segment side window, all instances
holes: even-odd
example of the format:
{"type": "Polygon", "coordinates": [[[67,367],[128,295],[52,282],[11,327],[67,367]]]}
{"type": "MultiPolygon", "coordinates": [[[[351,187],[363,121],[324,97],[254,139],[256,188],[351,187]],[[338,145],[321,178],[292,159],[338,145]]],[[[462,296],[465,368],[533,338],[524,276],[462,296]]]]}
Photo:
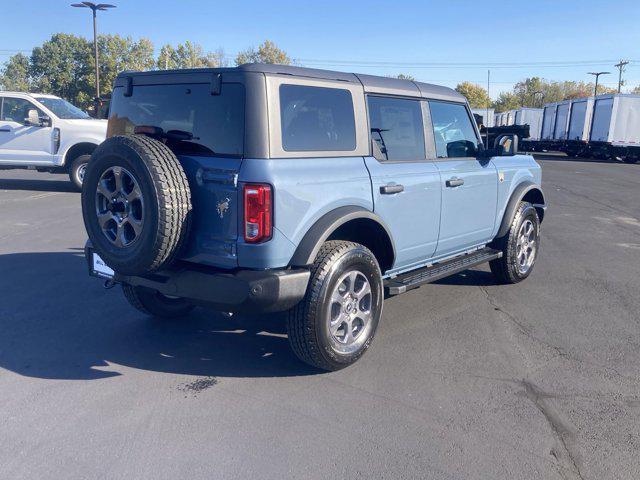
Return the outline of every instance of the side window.
{"type": "Polygon", "coordinates": [[[465,105],[436,101],[429,101],[430,110],[433,127],[436,150],[436,154],[438,158],[450,158],[469,157],[476,156],[478,152],[478,139],[472,124],[465,105]]]}
{"type": "Polygon", "coordinates": [[[351,151],[356,149],[356,136],[353,100],[350,91],[343,89],[284,84],[279,87],[282,143],[284,151],[351,151]]]}
{"type": "Polygon", "coordinates": [[[425,146],[421,104],[419,100],[412,100],[396,98],[373,96],[368,96],[368,105],[369,121],[372,139],[376,142],[377,147],[384,158],[394,161],[401,161],[405,160],[412,161],[425,159],[425,146]]]}
{"type": "Polygon", "coordinates": [[[28,111],[31,109],[37,109],[40,116],[43,113],[33,104],[27,100],[18,98],[5,97],[2,106],[2,111],[0,120],[16,122],[22,124],[28,116],[28,111]]]}

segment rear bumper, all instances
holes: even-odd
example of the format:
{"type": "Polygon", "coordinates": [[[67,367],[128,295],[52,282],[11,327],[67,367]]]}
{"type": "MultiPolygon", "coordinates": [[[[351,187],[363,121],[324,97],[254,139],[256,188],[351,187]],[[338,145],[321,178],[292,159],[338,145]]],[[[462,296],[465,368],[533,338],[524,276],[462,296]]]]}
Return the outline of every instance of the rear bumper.
{"type": "MultiPolygon", "coordinates": [[[[182,265],[174,269],[166,270],[142,276],[128,276],[115,273],[113,280],[118,283],[122,283],[154,289],[165,295],[180,297],[187,299],[193,303],[222,311],[233,312],[251,312],[255,313],[284,311],[296,305],[304,297],[310,277],[310,271],[306,269],[287,269],[256,271],[252,270],[240,270],[229,272],[209,267],[203,267],[199,265],[187,266],[182,265]]],[[[87,244],[85,254],[90,274],[92,271],[92,246],[87,244]]]]}

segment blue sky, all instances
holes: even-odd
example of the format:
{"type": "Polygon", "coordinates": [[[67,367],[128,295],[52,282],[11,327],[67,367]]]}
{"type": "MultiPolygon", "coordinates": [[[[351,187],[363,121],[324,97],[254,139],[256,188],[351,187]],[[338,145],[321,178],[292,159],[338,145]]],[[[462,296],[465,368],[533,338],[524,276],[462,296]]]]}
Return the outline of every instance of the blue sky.
{"type": "MultiPolygon", "coordinates": [[[[491,67],[492,95],[511,88],[519,79],[536,75],[552,80],[590,80],[587,71],[608,70],[613,74],[600,78],[606,85],[617,86],[617,70],[611,65],[621,58],[632,60],[625,73],[628,88],[640,84],[640,2],[636,1],[474,1],[305,1],[108,0],[119,8],[99,15],[100,32],[150,38],[158,50],[163,43],[177,43],[189,39],[211,50],[222,47],[230,57],[246,47],[271,39],[303,65],[383,75],[407,73],[423,81],[451,86],[465,80],[486,84],[487,67],[491,67]]],[[[58,31],[90,37],[92,33],[89,10],[70,8],[70,0],[3,0],[0,33],[0,62],[16,51],[28,51],[58,31]]]]}

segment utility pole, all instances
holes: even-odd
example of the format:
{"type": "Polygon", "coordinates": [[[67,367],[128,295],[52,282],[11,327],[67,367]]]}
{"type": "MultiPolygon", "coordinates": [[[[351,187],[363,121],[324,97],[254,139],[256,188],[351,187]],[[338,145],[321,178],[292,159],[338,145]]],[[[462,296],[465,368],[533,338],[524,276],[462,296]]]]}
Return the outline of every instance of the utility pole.
{"type": "Polygon", "coordinates": [[[115,5],[107,4],[97,4],[87,1],[82,1],[84,2],[72,4],[71,7],[86,8],[91,9],[93,18],[94,49],[95,63],[95,71],[96,81],[95,86],[96,96],[94,101],[96,109],[96,114],[100,101],[100,92],[99,69],[98,49],[97,38],[97,11],[104,11],[111,8],[115,8],[115,5]]]}
{"type": "MultiPolygon", "coordinates": [[[[489,101],[487,104],[486,113],[485,129],[488,128],[489,117],[490,101],[490,69],[488,69],[487,74],[487,94],[489,101]]],[[[489,145],[488,142],[488,129],[486,132],[486,148],[487,150],[489,145]]]]}
{"type": "Polygon", "coordinates": [[[618,91],[618,93],[621,93],[621,87],[623,84],[622,75],[625,69],[625,66],[629,64],[629,61],[625,60],[620,60],[620,63],[613,65],[619,69],[618,91]]]}
{"type": "Polygon", "coordinates": [[[606,72],[602,71],[603,72],[588,72],[588,74],[596,76],[595,77],[595,81],[594,96],[597,96],[597,94],[598,80],[600,75],[610,74],[610,72],[606,72]]]}

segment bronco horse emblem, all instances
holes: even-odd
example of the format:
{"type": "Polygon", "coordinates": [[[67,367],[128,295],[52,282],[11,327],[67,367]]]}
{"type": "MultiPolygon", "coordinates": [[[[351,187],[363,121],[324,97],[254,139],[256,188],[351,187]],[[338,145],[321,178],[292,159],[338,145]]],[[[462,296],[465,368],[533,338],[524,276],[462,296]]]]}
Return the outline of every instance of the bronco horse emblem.
{"type": "Polygon", "coordinates": [[[224,215],[229,208],[230,200],[227,196],[224,200],[217,203],[217,211],[221,219],[223,219],[224,215]]]}

